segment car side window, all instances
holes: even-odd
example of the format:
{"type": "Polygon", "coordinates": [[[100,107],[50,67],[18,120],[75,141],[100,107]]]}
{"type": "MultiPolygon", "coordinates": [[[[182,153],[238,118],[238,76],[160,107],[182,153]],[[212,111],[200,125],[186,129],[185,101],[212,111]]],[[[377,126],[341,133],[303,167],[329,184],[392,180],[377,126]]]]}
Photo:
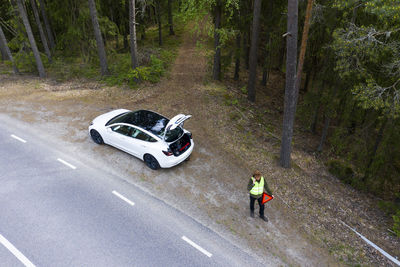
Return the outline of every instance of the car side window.
{"type": "Polygon", "coordinates": [[[128,136],[131,130],[131,127],[123,125],[119,125],[111,127],[112,131],[128,136]]]}
{"type": "Polygon", "coordinates": [[[157,140],[153,138],[149,135],[138,129],[133,129],[133,130],[130,136],[137,139],[144,141],[152,142],[156,142],[157,140]]]}

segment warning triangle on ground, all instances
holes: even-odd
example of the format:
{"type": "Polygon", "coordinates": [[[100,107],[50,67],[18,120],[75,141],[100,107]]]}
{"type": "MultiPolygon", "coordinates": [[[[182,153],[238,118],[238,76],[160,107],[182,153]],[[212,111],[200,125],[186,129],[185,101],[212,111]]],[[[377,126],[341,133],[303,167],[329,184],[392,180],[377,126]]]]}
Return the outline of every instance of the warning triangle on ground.
{"type": "Polygon", "coordinates": [[[263,193],[262,198],[262,204],[264,204],[269,201],[273,199],[275,197],[272,195],[270,195],[266,193],[263,193]]]}

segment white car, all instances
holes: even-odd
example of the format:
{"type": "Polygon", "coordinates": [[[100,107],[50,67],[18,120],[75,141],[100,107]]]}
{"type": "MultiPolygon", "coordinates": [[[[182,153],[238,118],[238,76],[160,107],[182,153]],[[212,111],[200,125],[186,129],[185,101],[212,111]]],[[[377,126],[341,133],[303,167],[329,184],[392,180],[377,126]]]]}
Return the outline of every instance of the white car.
{"type": "Polygon", "coordinates": [[[143,160],[150,169],[167,168],[172,167],[188,159],[193,150],[194,144],[191,133],[183,128],[183,122],[191,117],[191,115],[178,114],[170,120],[163,116],[152,111],[144,110],[132,111],[124,109],[118,109],[101,115],[95,118],[89,127],[89,133],[94,142],[98,144],[107,144],[122,150],[143,160]]]}

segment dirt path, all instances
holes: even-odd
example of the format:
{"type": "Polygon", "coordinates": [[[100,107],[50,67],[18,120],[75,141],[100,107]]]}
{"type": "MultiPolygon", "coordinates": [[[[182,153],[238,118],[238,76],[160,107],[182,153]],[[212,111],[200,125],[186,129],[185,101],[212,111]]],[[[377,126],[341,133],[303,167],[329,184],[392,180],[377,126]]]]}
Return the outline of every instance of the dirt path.
{"type": "Polygon", "coordinates": [[[44,138],[58,139],[64,149],[92,164],[116,174],[126,181],[137,185],[192,217],[263,261],[264,265],[331,266],[360,263],[369,265],[390,265],[381,256],[369,248],[336,219],[341,219],[353,226],[361,226],[375,234],[374,242],[378,242],[391,252],[395,252],[399,240],[389,236],[382,229],[387,227],[387,220],[371,222],[367,221],[368,216],[377,217],[373,203],[366,198],[357,194],[327,174],[323,167],[311,155],[298,151],[294,152],[295,161],[299,167],[291,170],[283,170],[276,165],[277,144],[265,132],[263,127],[254,127],[254,122],[259,120],[251,110],[255,108],[244,100],[238,105],[230,103],[233,92],[229,91],[222,85],[206,82],[207,63],[204,55],[195,48],[196,37],[186,33],[170,75],[155,85],[143,85],[136,91],[102,86],[95,82],[73,81],[66,83],[57,83],[50,80],[42,80],[32,77],[0,76],[0,111],[33,125],[44,138]],[[87,136],[87,126],[95,116],[115,108],[140,109],[151,109],[170,117],[180,113],[192,114],[193,118],[184,125],[193,132],[195,148],[190,161],[171,169],[151,171],[141,161],[108,146],[97,146],[87,136]],[[249,217],[247,183],[250,174],[256,168],[262,170],[277,198],[265,207],[270,223],[249,217]],[[336,203],[333,198],[341,199],[336,203]]]}

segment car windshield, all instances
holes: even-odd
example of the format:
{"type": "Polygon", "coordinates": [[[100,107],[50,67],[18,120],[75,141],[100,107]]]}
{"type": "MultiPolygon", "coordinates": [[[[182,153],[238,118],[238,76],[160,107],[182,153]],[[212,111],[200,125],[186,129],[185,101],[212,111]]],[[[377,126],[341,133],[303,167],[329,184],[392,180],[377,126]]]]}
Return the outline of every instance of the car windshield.
{"type": "MultiPolygon", "coordinates": [[[[166,125],[168,124],[169,120],[161,115],[151,111],[143,110],[139,110],[137,111],[124,113],[110,120],[106,125],[110,125],[116,123],[126,123],[134,125],[146,130],[152,133],[161,138],[163,138],[166,125]]],[[[167,132],[165,136],[165,142],[172,142],[176,140],[181,137],[183,133],[183,129],[180,127],[178,127],[173,130],[167,132]]]]}

